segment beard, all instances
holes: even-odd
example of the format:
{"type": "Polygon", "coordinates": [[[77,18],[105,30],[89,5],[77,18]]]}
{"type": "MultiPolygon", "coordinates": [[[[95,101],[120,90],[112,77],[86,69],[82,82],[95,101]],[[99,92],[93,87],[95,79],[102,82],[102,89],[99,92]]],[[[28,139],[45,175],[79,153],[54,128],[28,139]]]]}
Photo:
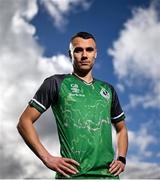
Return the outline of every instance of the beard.
{"type": "Polygon", "coordinates": [[[84,76],[88,74],[88,73],[92,71],[94,64],[94,62],[92,59],[93,62],[91,63],[85,63],[85,61],[80,62],[78,63],[74,63],[73,66],[74,72],[75,72],[83,77],[84,76]]]}

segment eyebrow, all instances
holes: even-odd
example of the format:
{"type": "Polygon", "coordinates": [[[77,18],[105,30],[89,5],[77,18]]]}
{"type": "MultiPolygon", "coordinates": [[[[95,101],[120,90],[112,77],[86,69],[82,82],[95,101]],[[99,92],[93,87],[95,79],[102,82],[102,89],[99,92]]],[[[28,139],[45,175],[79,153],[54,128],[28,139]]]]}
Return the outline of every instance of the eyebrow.
{"type": "Polygon", "coordinates": [[[77,47],[74,49],[75,54],[76,53],[85,51],[84,50],[84,49],[88,52],[90,52],[94,51],[94,48],[92,47],[85,47],[87,48],[77,47]]]}

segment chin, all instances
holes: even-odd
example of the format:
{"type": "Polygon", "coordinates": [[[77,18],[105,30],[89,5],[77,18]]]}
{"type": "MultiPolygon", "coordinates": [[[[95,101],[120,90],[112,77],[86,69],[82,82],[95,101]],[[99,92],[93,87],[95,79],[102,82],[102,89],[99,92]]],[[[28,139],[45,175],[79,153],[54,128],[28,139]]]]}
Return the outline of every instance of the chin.
{"type": "Polygon", "coordinates": [[[93,66],[94,65],[83,65],[81,66],[74,66],[75,71],[81,73],[85,73],[85,74],[92,70],[93,66]]]}
{"type": "Polygon", "coordinates": [[[80,69],[79,67],[79,72],[85,73],[89,73],[87,72],[91,71],[92,67],[81,67],[80,69]]]}

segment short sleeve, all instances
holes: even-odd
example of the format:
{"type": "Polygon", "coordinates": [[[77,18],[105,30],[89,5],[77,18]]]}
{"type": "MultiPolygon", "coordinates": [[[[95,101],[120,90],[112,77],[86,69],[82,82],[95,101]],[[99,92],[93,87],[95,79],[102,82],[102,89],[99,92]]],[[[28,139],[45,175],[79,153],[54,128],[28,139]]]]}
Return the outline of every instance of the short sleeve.
{"type": "Polygon", "coordinates": [[[44,81],[37,91],[33,98],[29,101],[29,105],[35,108],[41,113],[42,113],[47,110],[50,106],[51,104],[56,103],[58,95],[58,91],[56,79],[52,76],[53,77],[50,77],[44,80],[44,81]]]}
{"type": "Polygon", "coordinates": [[[112,98],[111,113],[111,119],[112,123],[116,123],[125,119],[125,115],[122,109],[119,101],[118,96],[114,88],[112,86],[112,98]]]}

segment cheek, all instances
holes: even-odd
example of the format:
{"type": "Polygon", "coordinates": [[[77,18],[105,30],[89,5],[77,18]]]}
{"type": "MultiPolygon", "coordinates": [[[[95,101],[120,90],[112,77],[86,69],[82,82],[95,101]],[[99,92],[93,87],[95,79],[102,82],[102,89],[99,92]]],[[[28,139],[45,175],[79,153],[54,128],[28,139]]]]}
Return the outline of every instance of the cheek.
{"type": "Polygon", "coordinates": [[[80,54],[73,54],[72,59],[73,61],[77,61],[77,62],[82,59],[81,58],[80,54]]]}
{"type": "Polygon", "coordinates": [[[72,59],[72,64],[78,64],[78,60],[79,61],[77,56],[73,55],[71,61],[72,59]]]}
{"type": "Polygon", "coordinates": [[[93,55],[90,57],[93,63],[94,63],[96,58],[95,55],[93,55]]]}

